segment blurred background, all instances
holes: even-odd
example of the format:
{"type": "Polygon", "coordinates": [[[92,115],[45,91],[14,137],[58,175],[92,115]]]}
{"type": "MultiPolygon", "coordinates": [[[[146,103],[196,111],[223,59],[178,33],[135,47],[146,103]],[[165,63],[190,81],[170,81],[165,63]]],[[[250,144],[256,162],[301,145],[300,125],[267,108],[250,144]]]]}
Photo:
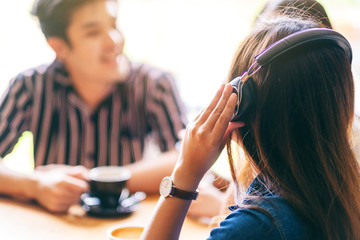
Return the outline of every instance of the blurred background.
{"type": "MultiPolygon", "coordinates": [[[[180,1],[170,0],[119,0],[119,16],[118,23],[126,38],[125,51],[132,60],[147,62],[167,70],[175,76],[181,96],[187,107],[190,117],[197,112],[207,104],[219,86],[226,78],[233,54],[239,43],[249,31],[252,21],[264,4],[265,0],[184,0],[180,1]]],[[[5,2],[0,11],[0,94],[5,90],[10,79],[20,72],[31,67],[52,61],[55,55],[48,46],[35,19],[29,13],[34,0],[14,0],[5,2]]],[[[352,45],[354,53],[353,69],[356,75],[360,73],[360,0],[319,0],[325,7],[336,30],[346,36],[352,45]]]]}
{"type": "MultiPolygon", "coordinates": [[[[180,93],[190,111],[196,111],[201,108],[209,101],[221,82],[226,78],[233,54],[238,44],[247,33],[254,18],[264,4],[265,0],[184,0],[180,1],[166,0],[119,0],[119,25],[125,35],[126,43],[125,50],[132,60],[139,61],[144,61],[168,70],[175,75],[180,93]]],[[[0,92],[2,93],[7,86],[10,79],[21,71],[34,66],[52,61],[54,57],[41,32],[36,21],[29,13],[33,0],[15,0],[6,2],[0,10],[0,92]]],[[[325,7],[336,29],[345,35],[350,41],[354,49],[354,70],[360,72],[360,4],[360,0],[326,0],[321,2],[325,7]]]]}

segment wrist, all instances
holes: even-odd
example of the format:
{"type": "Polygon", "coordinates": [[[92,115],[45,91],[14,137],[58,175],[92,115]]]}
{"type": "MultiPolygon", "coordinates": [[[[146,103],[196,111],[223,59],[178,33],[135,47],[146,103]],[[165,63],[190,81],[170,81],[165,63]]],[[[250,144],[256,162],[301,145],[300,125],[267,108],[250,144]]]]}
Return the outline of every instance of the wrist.
{"type": "Polygon", "coordinates": [[[174,184],[176,187],[185,191],[189,191],[192,192],[196,191],[198,187],[201,180],[201,178],[199,178],[192,176],[189,173],[188,175],[188,171],[184,171],[179,168],[175,168],[171,176],[172,179],[174,184]]]}
{"type": "Polygon", "coordinates": [[[35,200],[36,200],[38,185],[39,187],[39,179],[37,175],[38,174],[30,174],[27,179],[26,184],[24,184],[25,187],[24,192],[25,196],[30,199],[35,200]]]}

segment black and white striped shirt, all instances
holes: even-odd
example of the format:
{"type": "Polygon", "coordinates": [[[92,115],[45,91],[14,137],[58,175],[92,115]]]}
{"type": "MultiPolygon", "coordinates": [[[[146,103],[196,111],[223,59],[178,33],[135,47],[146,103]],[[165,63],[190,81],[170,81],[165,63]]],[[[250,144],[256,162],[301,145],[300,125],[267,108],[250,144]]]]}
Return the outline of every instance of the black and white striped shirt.
{"type": "Polygon", "coordinates": [[[33,135],[35,165],[57,164],[82,165],[89,168],[106,165],[125,165],[142,159],[145,144],[150,135],[154,137],[161,150],[164,151],[172,149],[178,140],[177,132],[185,127],[186,119],[183,107],[171,75],[157,69],[144,64],[132,63],[130,78],[126,82],[115,84],[109,94],[95,111],[91,111],[75,91],[64,65],[56,59],[51,65],[46,65],[24,72],[12,80],[9,87],[0,101],[0,156],[3,157],[11,151],[24,131],[31,131],[33,135]]]}

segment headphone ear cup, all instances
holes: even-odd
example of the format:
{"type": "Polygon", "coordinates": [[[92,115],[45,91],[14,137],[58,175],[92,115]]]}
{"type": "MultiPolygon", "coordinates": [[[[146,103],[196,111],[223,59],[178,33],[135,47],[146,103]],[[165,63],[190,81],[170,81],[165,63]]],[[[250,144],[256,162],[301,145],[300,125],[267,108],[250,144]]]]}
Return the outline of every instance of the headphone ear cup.
{"type": "Polygon", "coordinates": [[[232,122],[237,121],[242,121],[246,122],[247,119],[250,112],[255,108],[256,102],[256,96],[257,96],[255,83],[252,78],[253,77],[249,77],[245,82],[240,82],[239,89],[237,90],[238,96],[238,102],[237,107],[234,112],[234,115],[231,120],[232,122]]]}

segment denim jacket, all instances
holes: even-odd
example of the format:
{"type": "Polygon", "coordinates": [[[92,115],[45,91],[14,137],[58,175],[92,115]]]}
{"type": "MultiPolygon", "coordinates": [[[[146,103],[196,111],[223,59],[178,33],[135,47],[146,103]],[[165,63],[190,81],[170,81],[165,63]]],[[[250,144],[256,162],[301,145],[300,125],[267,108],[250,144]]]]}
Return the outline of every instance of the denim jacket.
{"type": "Polygon", "coordinates": [[[249,200],[244,201],[243,204],[258,207],[263,210],[248,208],[241,208],[236,206],[230,207],[231,213],[220,223],[220,227],[213,229],[208,239],[213,240],[241,240],[245,239],[258,240],[286,240],[298,240],[313,239],[310,229],[284,198],[267,189],[263,184],[259,175],[250,185],[247,191],[247,195],[254,196],[254,195],[263,197],[262,200],[256,202],[249,200]]]}

